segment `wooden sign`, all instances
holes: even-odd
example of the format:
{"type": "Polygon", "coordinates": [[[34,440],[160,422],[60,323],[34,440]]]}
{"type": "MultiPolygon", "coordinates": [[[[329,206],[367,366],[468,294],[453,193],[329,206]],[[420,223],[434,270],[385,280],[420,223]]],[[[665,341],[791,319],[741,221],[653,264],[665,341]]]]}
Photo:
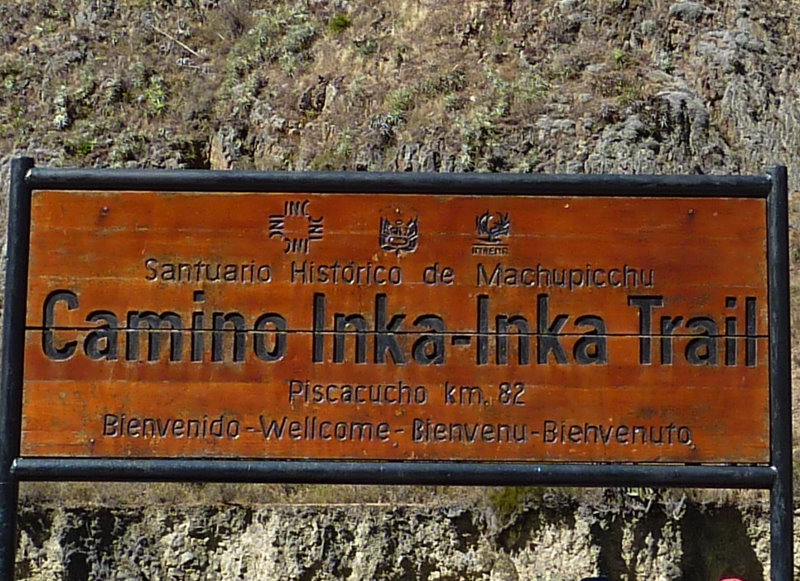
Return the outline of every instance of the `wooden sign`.
{"type": "Polygon", "coordinates": [[[11,162],[0,399],[0,580],[14,579],[19,480],[178,480],[182,481],[758,488],[770,490],[770,576],[775,581],[793,578],[792,445],[787,168],[775,165],[763,176],[556,176],[509,174],[317,173],[70,169],[37,168],[29,157],[11,162]]]}
{"type": "Polygon", "coordinates": [[[353,193],[223,193],[36,190],[32,200],[21,446],[22,457],[434,460],[569,462],[766,463],[770,461],[767,260],[767,212],[765,198],[626,197],[353,193]]]}

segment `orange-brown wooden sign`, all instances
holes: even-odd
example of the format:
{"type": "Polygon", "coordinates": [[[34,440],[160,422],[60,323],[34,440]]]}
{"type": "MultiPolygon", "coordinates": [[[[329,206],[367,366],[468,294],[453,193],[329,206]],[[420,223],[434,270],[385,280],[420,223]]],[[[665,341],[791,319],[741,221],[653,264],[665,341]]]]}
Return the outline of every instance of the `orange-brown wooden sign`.
{"type": "Polygon", "coordinates": [[[35,191],[33,197],[23,400],[22,457],[238,458],[616,462],[769,462],[768,322],[765,199],[644,198],[354,194],[35,191]]]}

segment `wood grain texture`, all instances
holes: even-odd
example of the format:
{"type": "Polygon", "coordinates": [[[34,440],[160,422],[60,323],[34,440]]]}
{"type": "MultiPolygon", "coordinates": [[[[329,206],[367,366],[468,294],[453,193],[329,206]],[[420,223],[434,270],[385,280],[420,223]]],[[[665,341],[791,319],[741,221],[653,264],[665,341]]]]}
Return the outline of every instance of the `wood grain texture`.
{"type": "Polygon", "coordinates": [[[361,194],[224,194],[38,191],[34,193],[28,302],[22,452],[25,456],[421,459],[640,462],[767,462],[769,458],[765,203],[755,199],[501,197],[361,194]],[[344,387],[361,385],[390,397],[406,384],[426,401],[343,402],[344,387]],[[381,218],[405,227],[417,220],[417,245],[391,246],[381,235],[381,218]],[[135,329],[155,315],[169,319],[178,331],[135,329]],[[235,435],[200,434],[200,424],[220,419],[235,435]],[[191,420],[198,437],[189,437],[181,423],[191,420]],[[314,402],[313,385],[325,394],[314,402]]]}

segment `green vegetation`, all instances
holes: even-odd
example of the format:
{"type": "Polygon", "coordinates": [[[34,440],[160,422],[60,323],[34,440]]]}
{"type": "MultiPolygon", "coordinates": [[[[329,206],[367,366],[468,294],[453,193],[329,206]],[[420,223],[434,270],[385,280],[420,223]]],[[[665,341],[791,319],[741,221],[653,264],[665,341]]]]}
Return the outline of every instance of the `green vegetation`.
{"type": "Polygon", "coordinates": [[[337,13],[329,20],[328,25],[329,30],[335,34],[340,34],[350,27],[352,25],[352,21],[346,14],[342,13],[337,13]]]}
{"type": "Polygon", "coordinates": [[[300,67],[312,60],[310,48],[317,34],[316,26],[303,3],[291,3],[277,4],[271,9],[256,10],[253,14],[254,24],[232,48],[227,58],[228,72],[228,82],[254,74],[254,69],[276,64],[287,74],[292,74],[300,67]]]}
{"type": "Polygon", "coordinates": [[[488,505],[501,523],[508,522],[525,509],[526,505],[540,501],[547,489],[539,487],[513,486],[507,487],[500,487],[492,489],[487,496],[488,500],[488,505]]]}
{"type": "Polygon", "coordinates": [[[153,116],[160,116],[164,114],[167,108],[167,91],[164,79],[158,75],[154,75],[148,79],[147,85],[142,92],[141,97],[144,103],[148,115],[153,116]]]}

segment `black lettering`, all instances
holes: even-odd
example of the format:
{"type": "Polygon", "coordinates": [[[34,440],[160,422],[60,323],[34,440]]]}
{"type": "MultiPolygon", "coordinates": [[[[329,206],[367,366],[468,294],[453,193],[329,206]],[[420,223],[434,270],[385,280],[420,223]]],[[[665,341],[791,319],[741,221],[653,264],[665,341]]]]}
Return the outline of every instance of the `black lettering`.
{"type": "Polygon", "coordinates": [[[488,336],[489,330],[489,299],[488,295],[479,295],[477,298],[477,365],[488,365],[489,353],[489,340],[488,336]]]}
{"type": "Polygon", "coordinates": [[[102,433],[104,437],[117,437],[120,435],[119,430],[119,419],[117,415],[111,414],[105,414],[103,424],[103,431],[102,433]]]}
{"type": "Polygon", "coordinates": [[[530,326],[527,320],[523,317],[518,315],[509,317],[501,315],[496,317],[497,336],[496,341],[496,358],[497,364],[508,364],[508,351],[509,329],[512,325],[516,328],[518,337],[517,353],[519,365],[526,365],[530,363],[530,326]]]}
{"type": "MultiPolygon", "coordinates": [[[[737,330],[737,320],[735,316],[730,316],[725,318],[725,366],[735,366],[737,363],[737,342],[736,338],[737,330]]],[[[730,296],[726,298],[726,307],[733,310],[737,305],[737,298],[730,296]]]]}
{"type": "Polygon", "coordinates": [[[148,361],[156,361],[160,358],[161,330],[168,330],[170,341],[170,361],[180,361],[182,357],[182,320],[175,312],[165,312],[160,315],[154,312],[148,311],[140,312],[130,311],[127,318],[126,357],[128,361],[139,361],[139,331],[145,329],[148,341],[148,361]]]}
{"type": "Polygon", "coordinates": [[[281,360],[285,357],[287,340],[286,330],[287,326],[286,321],[281,315],[274,313],[267,313],[260,316],[257,320],[254,326],[254,336],[253,341],[255,353],[260,360],[270,362],[281,360]],[[266,348],[267,332],[268,326],[274,329],[271,333],[274,337],[274,342],[271,350],[266,348]]]}
{"type": "Polygon", "coordinates": [[[241,362],[245,360],[246,327],[244,316],[237,312],[230,312],[226,313],[214,312],[212,318],[212,362],[220,362],[224,361],[224,347],[225,339],[228,334],[228,326],[233,326],[233,346],[231,358],[233,362],[241,362]]]}
{"type": "Polygon", "coordinates": [[[118,329],[119,325],[117,317],[111,311],[94,311],[86,318],[87,322],[98,322],[102,321],[105,324],[99,326],[88,333],[84,343],[84,350],[90,359],[97,360],[103,359],[110,360],[118,360],[118,329]]]}
{"type": "Polygon", "coordinates": [[[356,314],[346,315],[339,313],[334,315],[334,327],[335,333],[334,337],[333,362],[342,364],[345,360],[345,341],[348,326],[354,328],[350,333],[355,332],[356,351],[355,356],[355,363],[360,364],[366,363],[367,333],[367,323],[363,316],[356,314]]]}
{"type": "Polygon", "coordinates": [[[502,268],[501,264],[496,264],[493,270],[491,276],[488,276],[484,266],[482,263],[478,263],[477,268],[477,286],[500,286],[502,272],[502,268]]]}
{"type": "Polygon", "coordinates": [[[573,348],[573,355],[576,361],[580,364],[608,364],[606,325],[601,317],[594,315],[585,315],[576,319],[575,325],[581,327],[593,327],[593,329],[587,332],[577,340],[573,348]]]}
{"type": "MultiPolygon", "coordinates": [[[[201,310],[192,312],[191,356],[191,361],[196,362],[200,362],[204,360],[205,342],[205,333],[203,332],[205,323],[205,313],[201,310]]],[[[204,291],[194,291],[192,300],[196,303],[202,303],[206,300],[204,291]]]]}
{"type": "Polygon", "coordinates": [[[687,361],[693,365],[710,365],[714,366],[718,365],[717,346],[717,340],[718,329],[716,323],[711,319],[707,317],[695,317],[687,321],[686,325],[688,329],[701,331],[701,335],[689,341],[685,350],[685,354],[687,361]]]}
{"type": "Polygon", "coordinates": [[[326,307],[326,301],[324,293],[315,293],[313,299],[313,310],[312,317],[313,321],[312,344],[312,361],[315,363],[321,363],[324,359],[324,322],[326,307]]]}
{"type": "Polygon", "coordinates": [[[395,336],[394,335],[398,330],[406,316],[401,314],[394,315],[387,325],[387,298],[385,294],[376,294],[375,311],[375,323],[374,356],[375,363],[385,363],[387,349],[395,364],[405,364],[405,359],[395,336]]]}
{"type": "Polygon", "coordinates": [[[47,357],[53,360],[67,360],[74,354],[77,345],[77,341],[70,341],[65,343],[61,346],[56,346],[54,336],[56,305],[60,302],[65,303],[67,310],[73,310],[78,308],[79,302],[76,294],[70,291],[59,290],[53,292],[48,295],[45,301],[43,311],[43,318],[42,345],[43,351],[47,357]]]}
{"type": "Polygon", "coordinates": [[[418,317],[413,324],[416,326],[423,326],[428,327],[430,333],[423,335],[414,342],[412,350],[412,356],[416,362],[424,365],[437,364],[443,364],[445,361],[445,346],[443,333],[445,332],[445,325],[443,320],[439,316],[429,314],[418,317]]]}
{"type": "Polygon", "coordinates": [[[639,308],[639,356],[641,365],[650,365],[652,361],[651,347],[653,330],[652,331],[653,309],[657,307],[662,307],[664,303],[662,296],[628,296],[628,305],[639,308]]]}
{"type": "Polygon", "coordinates": [[[673,332],[683,323],[683,317],[679,316],[673,318],[668,316],[661,318],[661,359],[661,363],[665,365],[671,365],[673,362],[673,332]]]}
{"type": "Polygon", "coordinates": [[[549,322],[549,296],[546,294],[541,294],[537,296],[537,362],[540,364],[547,364],[549,352],[552,352],[557,363],[562,364],[567,363],[567,358],[564,349],[559,340],[559,335],[568,319],[568,315],[564,314],[556,315],[552,323],[549,322]]]}
{"type": "Polygon", "coordinates": [[[148,258],[145,262],[145,267],[149,274],[144,278],[147,280],[152,281],[157,279],[158,275],[156,268],[158,261],[154,258],[148,258]]]}
{"type": "Polygon", "coordinates": [[[745,342],[746,346],[745,364],[750,367],[757,365],[757,345],[756,334],[757,330],[756,323],[756,297],[746,297],[745,302],[745,314],[746,338],[745,342]]]}

